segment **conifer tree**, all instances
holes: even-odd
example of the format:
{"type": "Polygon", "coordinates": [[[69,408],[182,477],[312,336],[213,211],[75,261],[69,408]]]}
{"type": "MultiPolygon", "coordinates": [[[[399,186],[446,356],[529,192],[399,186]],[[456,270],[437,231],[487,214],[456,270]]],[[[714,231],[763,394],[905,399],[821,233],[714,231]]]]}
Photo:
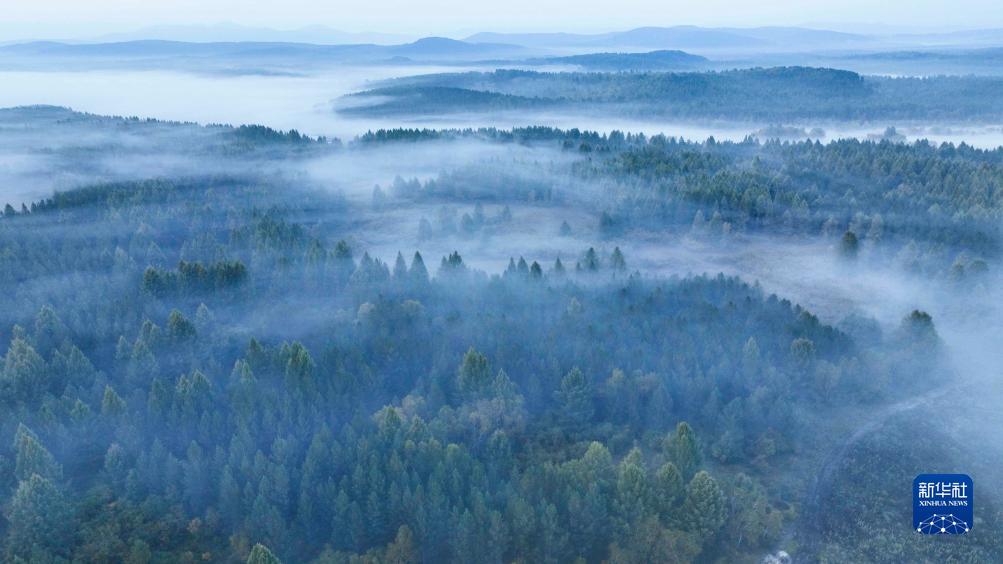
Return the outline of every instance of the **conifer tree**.
{"type": "Polygon", "coordinates": [[[725,521],[727,513],[726,499],[721,489],[713,478],[705,471],[699,471],[693,478],[687,487],[686,498],[684,504],[683,513],[689,521],[691,529],[705,542],[710,541],[721,528],[725,521]]]}
{"type": "Polygon", "coordinates": [[[281,560],[277,557],[265,546],[259,543],[260,544],[255,544],[250,553],[246,562],[248,564],[281,564],[281,560]]]}
{"type": "Polygon", "coordinates": [[[429,275],[421,254],[416,251],[412,259],[409,271],[409,276],[413,284],[420,286],[426,285],[429,281],[429,275]]]}
{"type": "Polygon", "coordinates": [[[561,412],[566,423],[576,428],[587,424],[592,418],[594,411],[591,385],[581,370],[575,367],[566,374],[562,380],[557,395],[561,405],[561,412]]]}
{"type": "Polygon", "coordinates": [[[50,480],[37,474],[33,474],[20,482],[10,503],[6,548],[7,559],[21,558],[32,561],[43,561],[64,555],[69,547],[73,528],[73,522],[71,510],[62,493],[50,480]]]}
{"type": "Polygon", "coordinates": [[[693,430],[686,422],[678,422],[675,432],[667,438],[665,445],[667,458],[674,463],[684,480],[690,479],[700,466],[701,462],[700,448],[693,430]]]}

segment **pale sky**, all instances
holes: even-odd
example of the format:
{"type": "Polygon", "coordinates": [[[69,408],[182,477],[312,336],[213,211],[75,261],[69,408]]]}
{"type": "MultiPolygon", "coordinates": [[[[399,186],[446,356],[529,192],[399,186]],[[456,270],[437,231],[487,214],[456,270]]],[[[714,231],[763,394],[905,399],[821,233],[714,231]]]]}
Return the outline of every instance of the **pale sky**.
{"type": "Polygon", "coordinates": [[[78,36],[132,30],[150,25],[171,24],[211,24],[223,22],[286,29],[318,24],[347,31],[368,31],[422,35],[458,36],[475,31],[609,31],[641,26],[701,25],[705,26],[812,25],[816,27],[833,27],[840,23],[878,24],[933,29],[1003,27],[1003,11],[998,0],[712,0],[288,0],[272,1],[250,0],[0,0],[0,37],[21,34],[78,36]]]}

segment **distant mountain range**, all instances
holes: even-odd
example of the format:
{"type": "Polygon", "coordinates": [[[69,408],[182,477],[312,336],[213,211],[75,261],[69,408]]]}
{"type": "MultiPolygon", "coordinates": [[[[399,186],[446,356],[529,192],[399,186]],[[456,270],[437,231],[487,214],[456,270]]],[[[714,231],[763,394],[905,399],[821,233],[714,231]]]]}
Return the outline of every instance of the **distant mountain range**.
{"type": "Polygon", "coordinates": [[[377,41],[392,41],[396,37],[346,33],[320,26],[288,31],[223,25],[215,26],[161,26],[123,35],[105,36],[109,39],[146,36],[181,37],[185,40],[155,38],[90,42],[37,41],[0,46],[0,69],[128,67],[185,69],[230,73],[297,73],[332,64],[451,64],[506,68],[521,68],[548,65],[571,65],[587,70],[700,70],[792,65],[840,67],[878,74],[915,74],[948,73],[1003,74],[998,65],[999,54],[990,49],[1003,47],[1003,30],[980,30],[933,34],[880,36],[796,27],[706,28],[692,26],[650,27],[599,34],[548,33],[478,33],[461,40],[431,36],[411,42],[384,44],[377,41]],[[935,68],[922,68],[926,61],[938,64],[935,68]]]}
{"type": "Polygon", "coordinates": [[[605,71],[628,70],[675,70],[694,69],[707,66],[710,62],[707,58],[677,50],[657,50],[643,53],[622,53],[604,52],[565,56],[540,58],[527,60],[526,64],[561,65],[572,65],[587,70],[601,70],[605,71]]]}
{"type": "Polygon", "coordinates": [[[119,65],[188,68],[194,67],[212,71],[230,68],[249,68],[294,71],[329,64],[383,63],[396,64],[471,64],[498,67],[573,66],[588,70],[693,70],[708,66],[710,61],[704,57],[677,50],[657,50],[646,52],[599,52],[559,56],[539,56],[549,50],[502,43],[470,42],[438,37],[429,37],[414,42],[396,45],[354,44],[337,45],[279,42],[187,42],[160,40],[143,40],[102,43],[69,43],[40,41],[0,46],[0,67],[13,64],[28,68],[34,65],[64,66],[86,64],[104,67],[119,65]]]}
{"type": "Polygon", "coordinates": [[[937,33],[853,33],[801,27],[791,27],[713,28],[690,26],[645,27],[624,31],[594,34],[554,33],[504,33],[482,32],[465,38],[466,42],[518,44],[530,48],[560,50],[581,53],[600,50],[643,51],[655,49],[695,51],[702,54],[718,55],[812,52],[865,52],[907,50],[953,49],[988,47],[1003,47],[1003,29],[987,29],[956,31],[937,33]]]}
{"type": "MultiPolygon", "coordinates": [[[[987,29],[941,32],[905,33],[895,28],[868,27],[862,32],[848,32],[809,27],[773,26],[743,28],[735,27],[704,27],[682,25],[663,27],[652,26],[602,33],[514,33],[480,32],[463,39],[465,43],[515,45],[538,50],[552,50],[554,54],[579,54],[600,51],[692,50],[707,51],[797,52],[810,50],[915,49],[938,47],[980,47],[1003,46],[1003,29],[987,29]]],[[[287,30],[245,26],[229,23],[209,25],[161,25],[63,42],[70,43],[120,43],[148,40],[200,43],[305,43],[319,45],[360,45],[401,46],[417,37],[397,34],[347,32],[321,25],[315,25],[287,30]]],[[[12,35],[11,24],[0,24],[3,35],[12,35]]]]}
{"type": "Polygon", "coordinates": [[[376,62],[392,60],[413,61],[464,61],[527,56],[527,49],[521,46],[486,43],[472,43],[438,37],[429,37],[414,42],[398,45],[352,44],[336,45],[278,42],[211,42],[207,43],[158,40],[144,40],[104,43],[66,43],[43,41],[16,44],[0,47],[0,61],[12,57],[29,57],[33,59],[65,60],[74,59],[102,59],[130,61],[149,59],[179,58],[224,61],[243,60],[262,63],[267,62],[294,61],[301,63],[376,62]]]}
{"type": "Polygon", "coordinates": [[[371,44],[388,45],[401,44],[413,39],[415,36],[368,32],[358,33],[342,31],[321,25],[315,25],[288,30],[244,26],[231,23],[219,23],[210,25],[162,25],[146,27],[131,32],[107,34],[94,38],[92,42],[107,43],[143,40],[157,40],[208,43],[231,42],[259,42],[304,43],[327,45],[360,44],[371,44]]]}
{"type": "Polygon", "coordinates": [[[885,40],[891,43],[929,47],[992,47],[1003,46],[1003,29],[982,29],[978,30],[971,30],[940,33],[906,34],[900,34],[884,36],[885,40]]]}
{"type": "Polygon", "coordinates": [[[707,28],[692,26],[677,26],[673,27],[643,27],[626,31],[596,34],[548,33],[501,33],[483,32],[467,37],[465,41],[476,43],[507,43],[539,48],[589,49],[594,48],[635,50],[646,49],[755,49],[784,49],[799,50],[804,48],[841,47],[856,44],[873,43],[874,39],[868,36],[823,30],[792,27],[726,28],[707,28]]]}

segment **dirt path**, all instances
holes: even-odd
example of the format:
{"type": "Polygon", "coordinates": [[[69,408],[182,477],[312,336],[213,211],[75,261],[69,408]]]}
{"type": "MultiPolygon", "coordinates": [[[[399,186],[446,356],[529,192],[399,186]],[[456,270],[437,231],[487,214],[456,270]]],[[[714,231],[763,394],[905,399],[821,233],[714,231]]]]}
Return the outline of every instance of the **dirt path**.
{"type": "Polygon", "coordinates": [[[959,388],[959,385],[950,385],[888,405],[872,413],[870,417],[849,436],[831,448],[824,458],[802,501],[797,519],[788,526],[784,536],[779,544],[781,550],[791,545],[794,540],[798,546],[795,562],[812,562],[816,560],[821,533],[819,516],[821,511],[820,505],[831,487],[833,480],[850,450],[862,439],[879,430],[894,416],[917,408],[943,397],[959,388]]]}
{"type": "MultiPolygon", "coordinates": [[[[797,519],[788,526],[778,548],[785,551],[796,543],[797,551],[795,562],[815,562],[823,532],[820,527],[821,503],[825,499],[848,454],[862,439],[881,430],[892,417],[917,409],[934,401],[950,397],[958,398],[964,404],[955,406],[959,424],[978,425],[987,421],[990,415],[999,418],[1000,414],[995,408],[988,412],[986,405],[996,405],[997,398],[1003,398],[1003,377],[1000,373],[1003,363],[1003,331],[994,324],[989,324],[980,331],[960,331],[954,328],[944,332],[953,337],[944,346],[948,356],[948,371],[954,375],[950,384],[885,406],[869,414],[860,426],[848,436],[828,449],[803,497],[797,519]],[[977,421],[969,421],[974,416],[977,421]]],[[[996,442],[988,442],[979,446],[997,448],[996,442]]]]}

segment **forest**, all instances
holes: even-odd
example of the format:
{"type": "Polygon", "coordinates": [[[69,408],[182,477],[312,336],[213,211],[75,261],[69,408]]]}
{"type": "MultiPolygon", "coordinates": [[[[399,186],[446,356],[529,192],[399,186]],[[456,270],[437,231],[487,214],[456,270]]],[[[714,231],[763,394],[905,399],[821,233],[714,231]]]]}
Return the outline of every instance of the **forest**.
{"type": "MultiPolygon", "coordinates": [[[[817,119],[835,121],[913,120],[923,122],[975,122],[998,119],[1003,112],[1000,77],[978,76],[883,77],[830,68],[789,66],[701,72],[654,72],[642,70],[622,72],[547,72],[505,69],[421,75],[390,80],[369,89],[347,95],[341,113],[371,116],[414,115],[506,110],[514,108],[584,109],[598,115],[624,115],[633,117],[778,122],[817,119]]],[[[596,58],[590,55],[585,64],[591,64],[596,58]]]]}
{"type": "MultiPolygon", "coordinates": [[[[825,316],[771,284],[718,269],[657,271],[648,240],[656,237],[659,249],[754,249],[760,239],[826,253],[842,286],[883,267],[964,294],[975,304],[991,304],[1000,256],[1003,151],[925,142],[704,140],[545,127],[374,130],[346,142],[257,126],[208,125],[106,117],[35,107],[4,111],[3,145],[45,157],[45,170],[89,170],[79,184],[4,210],[0,222],[0,280],[10,299],[0,313],[3,364],[0,370],[0,532],[5,562],[757,562],[780,548],[804,559],[986,562],[1000,553],[1001,514],[990,495],[980,502],[980,521],[965,543],[912,544],[897,515],[872,526],[869,546],[839,516],[860,508],[881,512],[878,500],[839,495],[868,478],[895,498],[894,475],[924,465],[922,451],[900,457],[902,440],[890,433],[848,444],[846,457],[868,461],[820,486],[810,465],[828,454],[818,435],[852,433],[861,414],[880,414],[903,400],[921,401],[954,369],[939,317],[949,298],[920,300],[880,320],[854,307],[825,303],[825,316]],[[107,154],[182,156],[180,164],[150,173],[114,168],[107,154]],[[350,163],[394,162],[372,182],[350,182],[350,163]],[[410,172],[429,152],[462,156],[431,175],[410,172]],[[816,529],[821,504],[847,506],[816,529]]],[[[826,78],[866,91],[876,87],[852,75],[826,78]]]]}
{"type": "Polygon", "coordinates": [[[630,238],[630,233],[664,230],[726,241],[730,236],[761,234],[780,236],[838,238],[851,234],[857,247],[864,243],[874,252],[893,256],[911,270],[957,277],[978,277],[988,271],[988,260],[998,260],[1003,212],[1003,149],[984,150],[962,145],[841,140],[828,143],[760,141],[750,136],[741,142],[692,141],[614,131],[608,134],[546,128],[526,128],[510,130],[377,130],[358,139],[362,145],[473,139],[557,147],[578,158],[563,166],[526,164],[531,175],[509,166],[479,165],[459,168],[423,182],[398,178],[386,189],[398,198],[422,202],[443,202],[459,199],[496,205],[551,201],[556,206],[572,205],[589,210],[599,239],[630,238]]]}

